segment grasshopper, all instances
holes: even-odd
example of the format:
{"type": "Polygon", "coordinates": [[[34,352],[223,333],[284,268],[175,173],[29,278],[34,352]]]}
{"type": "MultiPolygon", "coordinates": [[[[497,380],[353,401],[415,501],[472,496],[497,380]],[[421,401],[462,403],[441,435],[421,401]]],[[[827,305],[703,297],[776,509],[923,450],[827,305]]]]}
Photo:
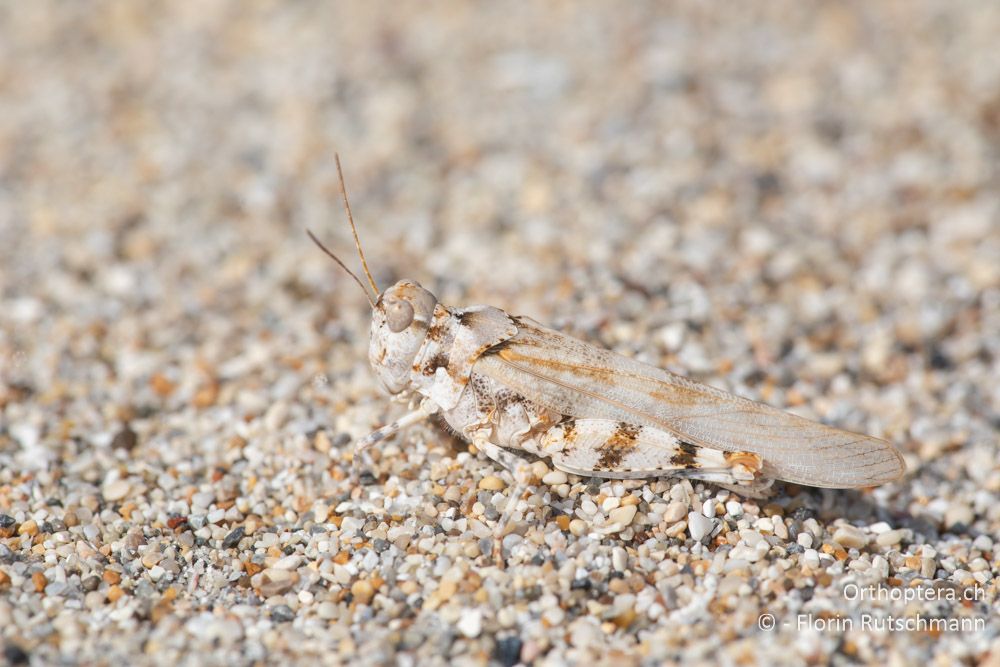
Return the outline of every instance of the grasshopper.
{"type": "Polygon", "coordinates": [[[516,481],[496,530],[500,538],[513,508],[531,481],[530,465],[519,451],[550,460],[554,468],[576,475],[618,479],[640,479],[667,476],[711,482],[750,497],[764,496],[775,479],[823,488],[854,488],[874,486],[899,479],[907,468],[898,450],[890,442],[824,425],[680,376],[598,347],[491,306],[447,307],[414,280],[402,280],[381,292],[369,271],[354,223],[338,155],[336,159],[344,205],[363,268],[373,292],[310,232],[311,239],[343,268],[364,291],[372,310],[368,359],[384,391],[393,396],[420,400],[414,410],[356,442],[357,454],[417,422],[439,414],[453,430],[511,473],[516,481]]]}

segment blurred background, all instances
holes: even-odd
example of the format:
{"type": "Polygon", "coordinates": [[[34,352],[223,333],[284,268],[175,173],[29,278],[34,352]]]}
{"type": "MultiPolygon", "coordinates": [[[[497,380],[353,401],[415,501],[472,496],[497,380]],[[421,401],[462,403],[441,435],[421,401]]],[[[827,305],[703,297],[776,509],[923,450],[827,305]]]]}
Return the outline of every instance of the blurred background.
{"type": "MultiPolygon", "coordinates": [[[[737,377],[775,376],[779,391],[796,380],[767,362],[790,356],[795,373],[822,383],[798,388],[808,395],[845,369],[853,380],[901,381],[909,370],[969,360],[961,389],[995,367],[998,331],[1000,95],[1000,53],[994,47],[1000,15],[993,3],[744,3],[724,9],[698,2],[540,5],[214,2],[152,6],[110,1],[77,6],[43,2],[1,8],[0,73],[0,276],[5,374],[20,384],[37,388],[78,374],[113,404],[152,399],[148,379],[154,371],[193,387],[232,351],[266,335],[277,337],[252,365],[263,374],[280,353],[352,366],[363,359],[368,317],[360,294],[304,236],[310,227],[350,262],[357,262],[341,207],[333,157],[339,151],[371,264],[382,287],[404,276],[422,281],[446,303],[477,301],[528,314],[702,376],[712,376],[720,359],[744,364],[737,377]],[[96,353],[107,363],[83,370],[73,362],[96,353]]],[[[992,383],[969,402],[995,416],[1000,392],[992,383]]],[[[914,418],[899,399],[890,432],[905,438],[914,418]]]]}
{"type": "Polygon", "coordinates": [[[598,343],[805,414],[889,438],[901,447],[918,478],[892,498],[896,508],[933,517],[986,517],[976,490],[1000,491],[996,459],[1000,364],[1000,5],[992,2],[865,2],[403,3],[244,2],[212,0],[198,3],[38,2],[0,4],[0,443],[8,490],[25,470],[58,487],[56,471],[94,489],[119,458],[104,453],[128,422],[148,444],[150,465],[178,465],[187,456],[209,471],[236,422],[255,425],[276,401],[286,401],[294,433],[325,425],[354,437],[370,429],[384,405],[366,367],[368,310],[356,287],[306,239],[309,227],[352,266],[357,265],[340,198],[333,154],[339,152],[368,260],[382,288],[403,276],[419,280],[449,305],[482,302],[530,315],[598,343]],[[207,432],[177,446],[174,435],[207,432]]]}

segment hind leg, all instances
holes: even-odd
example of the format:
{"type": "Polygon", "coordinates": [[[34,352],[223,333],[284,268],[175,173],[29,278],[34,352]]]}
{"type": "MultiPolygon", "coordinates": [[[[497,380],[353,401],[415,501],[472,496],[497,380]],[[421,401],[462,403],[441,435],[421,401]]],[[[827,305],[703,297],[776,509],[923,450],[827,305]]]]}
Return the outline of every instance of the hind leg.
{"type": "Polygon", "coordinates": [[[481,450],[492,460],[496,462],[511,473],[515,482],[509,491],[507,501],[494,529],[493,548],[493,557],[498,567],[503,568],[502,543],[507,526],[519,500],[530,485],[532,475],[530,464],[520,456],[489,441],[484,430],[470,434],[470,438],[477,449],[481,450]]]}

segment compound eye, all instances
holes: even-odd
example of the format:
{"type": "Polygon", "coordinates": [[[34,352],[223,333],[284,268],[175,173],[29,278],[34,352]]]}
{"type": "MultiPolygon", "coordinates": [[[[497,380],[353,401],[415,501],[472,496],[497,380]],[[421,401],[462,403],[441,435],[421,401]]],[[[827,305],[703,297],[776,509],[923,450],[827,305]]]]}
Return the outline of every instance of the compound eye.
{"type": "Polygon", "coordinates": [[[414,318],[414,310],[412,306],[409,302],[403,300],[399,300],[388,303],[386,309],[386,321],[390,330],[394,333],[398,333],[410,326],[414,318]]]}

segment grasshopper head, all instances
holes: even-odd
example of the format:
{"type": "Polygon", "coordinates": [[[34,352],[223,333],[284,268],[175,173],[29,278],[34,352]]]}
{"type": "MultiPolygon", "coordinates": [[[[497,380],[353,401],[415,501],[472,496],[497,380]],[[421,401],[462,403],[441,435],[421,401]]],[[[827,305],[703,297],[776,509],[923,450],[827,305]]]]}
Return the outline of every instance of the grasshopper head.
{"type": "Polygon", "coordinates": [[[385,389],[392,394],[398,394],[410,384],[411,367],[428,331],[437,301],[436,297],[413,280],[401,280],[380,295],[373,308],[369,354],[369,360],[374,371],[385,389]]]}

